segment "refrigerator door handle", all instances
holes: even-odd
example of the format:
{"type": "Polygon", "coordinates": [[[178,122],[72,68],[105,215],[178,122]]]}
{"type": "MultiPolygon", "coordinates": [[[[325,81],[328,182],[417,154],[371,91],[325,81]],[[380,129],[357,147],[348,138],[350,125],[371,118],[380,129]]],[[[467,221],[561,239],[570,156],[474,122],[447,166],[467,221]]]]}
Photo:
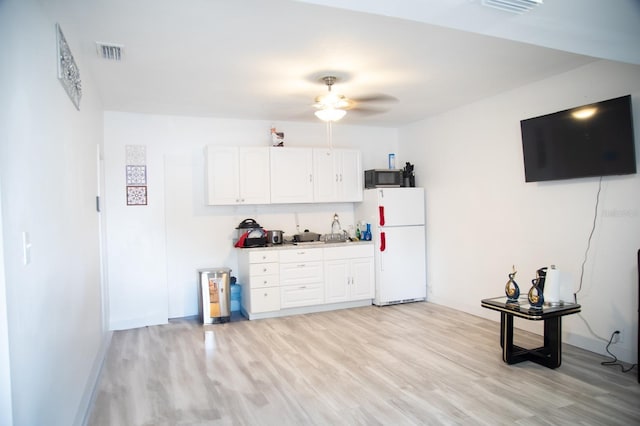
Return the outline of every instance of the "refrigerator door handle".
{"type": "Polygon", "coordinates": [[[385,232],[381,232],[380,235],[380,251],[383,252],[385,251],[386,247],[386,237],[385,232]]]}
{"type": "Polygon", "coordinates": [[[379,206],[379,224],[380,226],[384,226],[385,225],[384,206],[379,206]]]}

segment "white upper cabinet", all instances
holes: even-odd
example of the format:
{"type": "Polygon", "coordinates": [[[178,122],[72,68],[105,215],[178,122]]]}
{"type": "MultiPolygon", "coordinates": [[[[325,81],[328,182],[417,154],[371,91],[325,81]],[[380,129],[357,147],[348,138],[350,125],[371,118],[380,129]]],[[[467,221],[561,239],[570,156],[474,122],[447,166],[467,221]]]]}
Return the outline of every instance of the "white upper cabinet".
{"type": "Polygon", "coordinates": [[[269,147],[229,147],[210,145],[206,148],[207,201],[209,205],[261,204],[266,204],[270,203],[269,166],[269,147]]]}
{"type": "Polygon", "coordinates": [[[362,201],[362,193],[363,189],[361,159],[360,152],[356,150],[336,149],[325,149],[315,148],[313,153],[314,195],[314,201],[319,202],[353,202],[362,201]]]}
{"type": "Polygon", "coordinates": [[[338,197],[337,192],[339,175],[336,165],[336,154],[334,150],[317,148],[313,150],[313,159],[314,187],[314,201],[335,201],[338,197]]]}
{"type": "Polygon", "coordinates": [[[363,176],[360,151],[347,149],[332,149],[297,147],[234,147],[211,145],[206,147],[206,189],[207,205],[267,204],[326,202],[358,202],[363,200],[363,176]]]}
{"type": "Polygon", "coordinates": [[[270,147],[271,203],[305,203],[314,201],[313,184],[313,150],[309,148],[270,147]]]}
{"type": "Polygon", "coordinates": [[[361,161],[361,153],[357,150],[339,150],[341,155],[340,182],[339,201],[359,202],[363,200],[363,173],[361,161]]]}

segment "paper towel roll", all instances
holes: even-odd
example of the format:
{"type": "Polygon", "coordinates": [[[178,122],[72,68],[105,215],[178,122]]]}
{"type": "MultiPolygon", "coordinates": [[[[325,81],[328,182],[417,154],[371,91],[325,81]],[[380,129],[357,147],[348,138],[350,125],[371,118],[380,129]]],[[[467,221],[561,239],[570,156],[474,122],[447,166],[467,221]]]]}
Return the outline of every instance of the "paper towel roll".
{"type": "Polygon", "coordinates": [[[572,275],[566,271],[558,269],[555,265],[551,265],[547,270],[544,292],[544,299],[546,303],[552,304],[569,303],[574,302],[572,275]]]}
{"type": "Polygon", "coordinates": [[[561,280],[560,271],[554,267],[556,265],[551,265],[547,270],[545,283],[544,288],[544,298],[545,302],[552,304],[561,302],[561,280]]]}

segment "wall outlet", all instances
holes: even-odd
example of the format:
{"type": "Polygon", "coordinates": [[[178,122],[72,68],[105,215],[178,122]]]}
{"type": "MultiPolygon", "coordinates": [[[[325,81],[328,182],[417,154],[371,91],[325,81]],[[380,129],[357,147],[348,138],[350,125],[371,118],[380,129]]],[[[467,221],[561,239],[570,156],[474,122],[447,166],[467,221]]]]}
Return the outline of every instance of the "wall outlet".
{"type": "Polygon", "coordinates": [[[619,329],[619,333],[618,333],[613,336],[612,343],[615,344],[620,344],[624,342],[624,329],[619,329]]]}

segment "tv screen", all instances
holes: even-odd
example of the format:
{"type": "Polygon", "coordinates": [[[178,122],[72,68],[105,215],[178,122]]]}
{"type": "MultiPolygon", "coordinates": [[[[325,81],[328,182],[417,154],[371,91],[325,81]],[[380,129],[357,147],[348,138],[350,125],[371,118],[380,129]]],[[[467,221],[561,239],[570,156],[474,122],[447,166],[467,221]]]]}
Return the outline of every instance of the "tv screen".
{"type": "Polygon", "coordinates": [[[530,182],[600,176],[631,174],[636,173],[636,160],[632,118],[631,95],[607,100],[521,121],[522,142],[526,182],[530,182]]]}

